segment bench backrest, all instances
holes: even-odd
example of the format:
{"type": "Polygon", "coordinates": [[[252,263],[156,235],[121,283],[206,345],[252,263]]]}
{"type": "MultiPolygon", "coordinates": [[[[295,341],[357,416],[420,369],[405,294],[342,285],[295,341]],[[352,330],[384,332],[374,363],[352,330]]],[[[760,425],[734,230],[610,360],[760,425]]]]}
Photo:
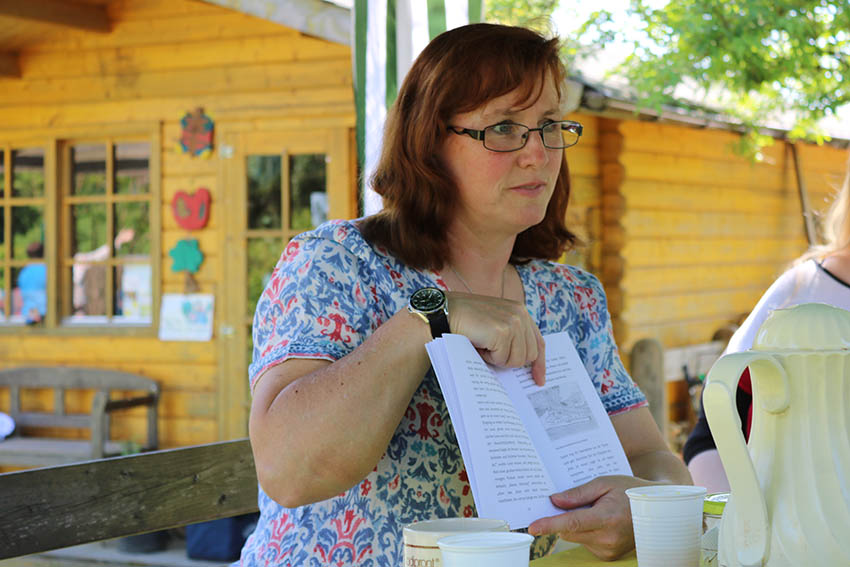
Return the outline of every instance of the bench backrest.
{"type": "Polygon", "coordinates": [[[160,390],[158,383],[153,380],[137,375],[118,371],[77,367],[18,367],[0,370],[0,387],[8,387],[10,391],[10,404],[9,413],[17,425],[23,427],[44,427],[87,428],[91,426],[90,414],[66,414],[65,409],[65,401],[64,394],[66,390],[94,390],[101,395],[95,398],[94,406],[106,404],[109,400],[108,393],[113,390],[142,391],[158,398],[160,390]],[[53,412],[49,413],[44,412],[22,411],[20,401],[21,389],[51,388],[54,392],[53,412]]]}
{"type": "Polygon", "coordinates": [[[0,474],[0,559],[27,555],[85,543],[169,528],[257,511],[257,479],[249,440],[233,441],[90,461],[82,463],[0,474]]]}

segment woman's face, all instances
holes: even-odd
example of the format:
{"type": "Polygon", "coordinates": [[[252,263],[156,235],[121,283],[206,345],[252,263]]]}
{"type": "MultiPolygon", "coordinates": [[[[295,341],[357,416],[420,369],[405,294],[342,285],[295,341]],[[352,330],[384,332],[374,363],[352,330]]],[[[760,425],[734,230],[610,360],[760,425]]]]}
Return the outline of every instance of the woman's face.
{"type": "MultiPolygon", "coordinates": [[[[485,148],[482,142],[465,135],[457,135],[450,132],[443,145],[442,157],[458,187],[460,195],[460,206],[454,221],[475,232],[497,231],[516,234],[542,221],[559,172],[564,150],[544,148],[539,132],[531,132],[524,148],[511,152],[494,152],[485,148]]],[[[479,130],[503,122],[512,122],[535,128],[562,119],[559,97],[552,78],[548,76],[540,97],[531,107],[523,108],[528,102],[519,100],[516,91],[491,100],[477,109],[453,116],[450,123],[453,127],[479,130]]]]}

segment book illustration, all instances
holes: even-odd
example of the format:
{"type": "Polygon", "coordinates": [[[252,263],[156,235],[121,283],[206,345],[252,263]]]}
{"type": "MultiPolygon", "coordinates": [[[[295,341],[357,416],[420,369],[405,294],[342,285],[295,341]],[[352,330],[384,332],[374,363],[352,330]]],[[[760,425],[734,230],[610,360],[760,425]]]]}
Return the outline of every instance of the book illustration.
{"type": "Polygon", "coordinates": [[[582,394],[577,384],[569,383],[561,385],[556,385],[532,393],[527,396],[551,441],[557,441],[565,437],[595,430],[597,426],[588,403],[582,394]]]}

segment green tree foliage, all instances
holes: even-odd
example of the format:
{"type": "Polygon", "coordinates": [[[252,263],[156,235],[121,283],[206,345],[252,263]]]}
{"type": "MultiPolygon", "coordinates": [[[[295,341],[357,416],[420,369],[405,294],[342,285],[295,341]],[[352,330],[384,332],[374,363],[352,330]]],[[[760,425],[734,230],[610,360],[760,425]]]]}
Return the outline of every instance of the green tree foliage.
{"type": "Polygon", "coordinates": [[[500,23],[509,25],[529,27],[533,29],[548,29],[548,20],[560,0],[485,0],[485,20],[489,22],[500,23]]]}
{"type": "MultiPolygon", "coordinates": [[[[659,108],[662,104],[672,103],[674,90],[681,84],[706,96],[706,105],[725,112],[740,120],[747,133],[740,149],[751,152],[772,140],[758,134],[757,127],[782,114],[792,113],[795,122],[789,137],[822,141],[825,135],[816,125],[822,118],[834,115],[838,108],[850,102],[850,4],[845,0],[678,0],[661,7],[646,0],[632,0],[629,12],[639,23],[639,37],[635,39],[634,30],[630,30],[633,51],[619,71],[624,72],[643,106],[659,108]]],[[[627,36],[625,28],[615,26],[613,14],[600,10],[580,30],[586,40],[592,39],[598,44],[627,36]]]]}

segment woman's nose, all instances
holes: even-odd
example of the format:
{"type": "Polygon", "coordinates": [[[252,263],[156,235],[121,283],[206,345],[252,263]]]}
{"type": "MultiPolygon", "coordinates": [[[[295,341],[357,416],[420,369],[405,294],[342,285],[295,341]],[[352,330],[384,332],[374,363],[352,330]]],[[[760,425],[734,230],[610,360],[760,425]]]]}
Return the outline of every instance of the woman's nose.
{"type": "Polygon", "coordinates": [[[528,133],[528,138],[524,147],[517,152],[520,154],[518,158],[520,165],[524,166],[544,164],[548,159],[548,151],[543,143],[542,132],[538,131],[532,131],[528,133]]]}

